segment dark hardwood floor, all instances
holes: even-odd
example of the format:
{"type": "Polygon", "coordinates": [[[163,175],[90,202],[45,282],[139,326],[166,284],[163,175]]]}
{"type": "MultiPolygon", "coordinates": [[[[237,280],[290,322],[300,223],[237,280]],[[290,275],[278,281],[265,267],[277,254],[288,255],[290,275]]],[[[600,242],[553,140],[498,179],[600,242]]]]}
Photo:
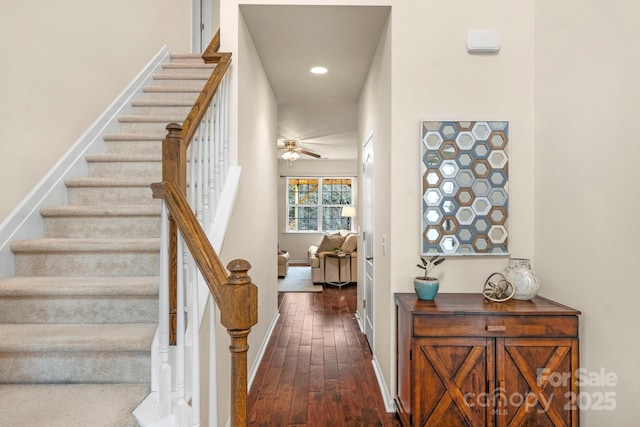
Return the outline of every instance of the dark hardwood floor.
{"type": "Polygon", "coordinates": [[[280,316],[249,394],[248,410],[249,426],[401,426],[397,416],[386,412],[371,362],[372,356],[365,337],[360,331],[354,314],[356,310],[356,285],[340,287],[325,286],[324,291],[315,293],[279,293],[280,316]]]}

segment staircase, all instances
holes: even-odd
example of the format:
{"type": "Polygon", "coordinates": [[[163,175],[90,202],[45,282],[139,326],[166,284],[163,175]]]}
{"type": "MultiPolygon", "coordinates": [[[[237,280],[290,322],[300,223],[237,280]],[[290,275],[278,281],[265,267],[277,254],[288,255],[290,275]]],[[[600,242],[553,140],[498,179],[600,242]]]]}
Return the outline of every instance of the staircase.
{"type": "Polygon", "coordinates": [[[11,249],[15,255],[15,277],[0,280],[0,425],[15,426],[19,425],[55,427],[90,426],[136,426],[136,420],[130,413],[150,391],[151,345],[158,323],[158,283],[160,203],[151,197],[150,183],[161,181],[161,142],[166,134],[165,127],[170,122],[182,123],[215,66],[206,64],[196,55],[174,55],[153,77],[153,81],[131,103],[131,114],[119,115],[120,130],[103,135],[105,149],[104,153],[87,155],[88,176],[66,179],[68,205],[41,208],[44,225],[42,238],[12,242],[11,249]]]}

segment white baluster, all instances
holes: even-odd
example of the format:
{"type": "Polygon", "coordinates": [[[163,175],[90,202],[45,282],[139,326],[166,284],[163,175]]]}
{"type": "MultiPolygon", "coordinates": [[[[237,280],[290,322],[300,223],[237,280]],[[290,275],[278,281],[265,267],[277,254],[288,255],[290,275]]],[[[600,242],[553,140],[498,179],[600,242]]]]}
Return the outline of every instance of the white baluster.
{"type": "MultiPolygon", "coordinates": [[[[218,178],[219,182],[223,182],[226,175],[224,164],[224,149],[223,151],[224,144],[223,127],[219,125],[217,131],[218,137],[219,162],[218,171],[218,178]]],[[[222,120],[222,108],[218,108],[216,115],[216,123],[220,124],[222,120]]],[[[216,191],[216,197],[219,201],[223,186],[219,185],[216,191]]],[[[221,90],[225,87],[221,84],[221,90]]],[[[222,101],[222,96],[220,100],[222,101]]]]}
{"type": "Polygon", "coordinates": [[[223,154],[224,159],[223,168],[223,176],[226,177],[228,172],[228,153],[229,137],[228,133],[229,131],[228,127],[229,117],[229,101],[228,97],[229,91],[229,78],[225,77],[223,81],[223,113],[222,117],[223,135],[223,154]]]}
{"type": "Polygon", "coordinates": [[[217,306],[211,294],[208,299],[210,308],[209,325],[210,330],[209,341],[209,391],[209,427],[217,427],[218,423],[217,416],[218,412],[217,383],[218,385],[217,370],[216,325],[216,318],[217,306]]]}
{"type": "Polygon", "coordinates": [[[192,412],[192,426],[197,427],[200,425],[200,360],[199,355],[200,351],[199,322],[199,310],[198,306],[199,302],[198,297],[199,275],[194,265],[194,280],[191,287],[191,307],[189,315],[189,320],[191,324],[192,340],[192,379],[191,388],[192,396],[191,400],[192,412]]]}
{"type": "Polygon", "coordinates": [[[212,144],[214,168],[214,172],[215,180],[216,184],[214,188],[214,198],[219,202],[220,184],[221,181],[220,176],[220,166],[219,157],[220,153],[219,148],[221,143],[221,139],[219,121],[219,113],[220,109],[219,98],[215,111],[212,112],[214,118],[215,126],[212,144]]]}
{"type": "MultiPolygon", "coordinates": [[[[215,161],[214,150],[215,132],[216,126],[214,112],[217,107],[216,105],[216,101],[217,93],[211,103],[207,112],[209,118],[208,125],[208,140],[207,144],[208,160],[208,181],[206,184],[210,207],[209,225],[212,222],[214,217],[217,206],[217,202],[214,191],[216,184],[214,167],[215,161]]],[[[210,227],[209,229],[206,231],[210,231],[210,227]]]]}
{"type": "Polygon", "coordinates": [[[160,417],[163,418],[171,415],[171,367],[169,363],[169,349],[170,345],[169,334],[169,283],[168,270],[169,266],[168,235],[168,216],[165,201],[162,202],[161,217],[160,274],[159,307],[160,352],[159,401],[160,417]]]}
{"type": "Polygon", "coordinates": [[[209,230],[210,212],[210,203],[208,191],[209,169],[208,165],[209,163],[209,142],[210,136],[209,131],[210,127],[209,106],[203,117],[203,121],[201,124],[203,135],[203,146],[202,169],[202,181],[198,184],[202,187],[203,207],[202,225],[206,234],[209,230]]]}
{"type": "MultiPolygon", "coordinates": [[[[177,332],[176,339],[176,356],[175,360],[176,368],[176,393],[177,397],[176,412],[176,420],[178,426],[186,426],[188,423],[189,407],[185,397],[185,332],[186,328],[185,323],[185,278],[182,268],[177,268],[177,301],[176,314],[177,318],[176,325],[177,332]]],[[[184,245],[182,236],[179,232],[177,252],[178,259],[182,259],[183,249],[184,245]]]]}
{"type": "Polygon", "coordinates": [[[198,128],[198,133],[200,137],[198,149],[197,170],[197,180],[195,184],[197,191],[196,205],[194,206],[196,210],[196,216],[198,220],[201,225],[203,224],[203,191],[202,187],[203,179],[203,165],[205,144],[204,133],[204,128],[202,120],[198,128]]]}
{"type": "Polygon", "coordinates": [[[198,150],[199,138],[199,130],[196,130],[194,137],[190,145],[189,150],[190,150],[189,161],[188,168],[189,166],[188,175],[188,189],[187,200],[193,211],[195,208],[195,202],[196,196],[195,192],[196,180],[196,159],[198,150]]]}

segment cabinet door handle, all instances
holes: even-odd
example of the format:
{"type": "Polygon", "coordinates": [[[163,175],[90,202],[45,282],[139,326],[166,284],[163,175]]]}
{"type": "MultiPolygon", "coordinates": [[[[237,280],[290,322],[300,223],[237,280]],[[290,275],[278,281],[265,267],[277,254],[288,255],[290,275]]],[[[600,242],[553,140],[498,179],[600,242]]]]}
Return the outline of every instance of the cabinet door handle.
{"type": "Polygon", "coordinates": [[[488,325],[487,324],[486,329],[488,332],[502,332],[506,331],[506,326],[502,325],[488,325]]]}

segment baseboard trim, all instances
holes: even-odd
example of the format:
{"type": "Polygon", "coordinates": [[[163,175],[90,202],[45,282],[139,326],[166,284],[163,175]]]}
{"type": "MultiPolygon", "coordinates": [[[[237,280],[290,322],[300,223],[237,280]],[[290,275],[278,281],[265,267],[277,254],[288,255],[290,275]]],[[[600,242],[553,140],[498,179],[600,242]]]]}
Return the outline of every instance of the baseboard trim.
{"type": "Polygon", "coordinates": [[[259,349],[258,354],[252,365],[251,369],[249,370],[248,381],[248,391],[250,390],[263,358],[265,354],[270,339],[276,326],[278,320],[280,316],[280,312],[278,310],[273,318],[267,332],[259,349]]]}
{"type": "Polygon", "coordinates": [[[355,317],[359,328],[361,333],[365,334],[364,327],[362,320],[358,311],[355,312],[355,317]]]}
{"type": "Polygon", "coordinates": [[[387,412],[392,413],[396,411],[394,399],[391,396],[383,376],[381,369],[375,354],[372,359],[372,363],[374,371],[385,405],[387,412]]]}

